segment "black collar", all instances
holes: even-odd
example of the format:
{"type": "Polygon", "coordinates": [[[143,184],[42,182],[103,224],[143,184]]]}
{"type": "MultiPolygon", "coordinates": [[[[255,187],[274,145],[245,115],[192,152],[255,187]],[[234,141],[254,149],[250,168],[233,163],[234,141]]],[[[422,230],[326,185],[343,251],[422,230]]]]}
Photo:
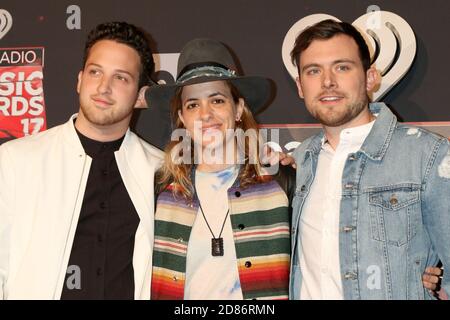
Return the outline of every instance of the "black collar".
{"type": "Polygon", "coordinates": [[[76,132],[85,151],[90,157],[94,158],[97,156],[115,152],[115,151],[119,150],[122,143],[124,139],[125,135],[118,139],[113,141],[103,142],[98,141],[91,139],[87,137],[82,134],[75,128],[76,132]]]}

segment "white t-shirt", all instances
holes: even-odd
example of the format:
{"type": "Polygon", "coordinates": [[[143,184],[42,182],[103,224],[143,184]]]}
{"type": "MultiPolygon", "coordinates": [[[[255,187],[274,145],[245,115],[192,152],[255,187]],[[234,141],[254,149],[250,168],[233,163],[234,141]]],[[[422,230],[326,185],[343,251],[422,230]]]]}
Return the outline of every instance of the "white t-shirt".
{"type": "MultiPolygon", "coordinates": [[[[224,256],[212,256],[211,249],[211,241],[213,237],[199,208],[191,233],[188,245],[187,256],[186,278],[184,299],[191,300],[215,299],[220,300],[243,300],[237,265],[235,248],[229,212],[221,236],[224,242],[224,256]]],[[[239,166],[233,166],[219,172],[204,172],[196,171],[195,182],[198,197],[209,225],[216,238],[218,238],[229,207],[227,190],[232,186],[237,177],[239,166]]]]}

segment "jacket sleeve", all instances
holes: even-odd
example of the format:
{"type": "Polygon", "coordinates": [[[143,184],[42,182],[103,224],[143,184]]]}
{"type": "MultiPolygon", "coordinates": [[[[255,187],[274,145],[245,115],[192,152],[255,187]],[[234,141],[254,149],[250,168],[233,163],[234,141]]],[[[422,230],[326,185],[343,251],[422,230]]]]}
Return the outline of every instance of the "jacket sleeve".
{"type": "Polygon", "coordinates": [[[292,217],[292,203],[296,187],[296,170],[290,166],[286,166],[279,164],[279,171],[275,178],[278,183],[283,189],[287,196],[289,201],[289,224],[291,227],[292,217]]]}
{"type": "MultiPolygon", "coordinates": [[[[433,246],[443,264],[444,268],[450,271],[450,154],[449,141],[442,139],[437,143],[430,160],[430,164],[427,167],[428,174],[426,175],[422,200],[422,210],[423,220],[433,246]]],[[[442,288],[445,289],[446,293],[450,293],[450,272],[444,272],[444,276],[442,282],[442,288]]]]}
{"type": "Polygon", "coordinates": [[[276,175],[276,179],[285,192],[288,198],[290,206],[292,204],[292,200],[295,192],[296,186],[296,170],[289,165],[288,166],[280,165],[279,169],[279,173],[276,175]]]}
{"type": "Polygon", "coordinates": [[[0,299],[6,299],[5,288],[8,276],[9,262],[10,238],[13,203],[12,201],[14,186],[12,161],[10,159],[5,146],[0,146],[0,299]]]}

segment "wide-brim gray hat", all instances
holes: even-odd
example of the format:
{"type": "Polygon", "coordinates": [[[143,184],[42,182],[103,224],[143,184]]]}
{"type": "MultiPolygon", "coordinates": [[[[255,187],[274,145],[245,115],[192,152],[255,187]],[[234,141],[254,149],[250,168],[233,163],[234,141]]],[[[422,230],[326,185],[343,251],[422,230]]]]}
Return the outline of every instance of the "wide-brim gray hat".
{"type": "Polygon", "coordinates": [[[234,60],[230,52],[225,45],[218,41],[209,39],[194,39],[187,43],[183,48],[179,57],[177,69],[177,78],[175,84],[156,85],[152,86],[147,90],[146,95],[147,104],[152,108],[166,108],[170,111],[170,103],[175,94],[177,88],[188,85],[221,80],[226,80],[231,82],[238,90],[245,100],[248,108],[255,114],[262,110],[269,102],[272,97],[272,88],[271,81],[266,78],[258,76],[241,76],[237,74],[237,68],[234,60]]]}

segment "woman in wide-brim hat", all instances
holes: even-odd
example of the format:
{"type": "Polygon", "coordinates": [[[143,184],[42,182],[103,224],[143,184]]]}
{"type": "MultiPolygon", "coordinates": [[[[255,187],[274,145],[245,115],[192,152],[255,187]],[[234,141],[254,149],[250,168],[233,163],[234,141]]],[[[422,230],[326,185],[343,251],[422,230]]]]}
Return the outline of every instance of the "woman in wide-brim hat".
{"type": "Polygon", "coordinates": [[[289,260],[290,252],[288,197],[278,181],[271,176],[266,175],[259,161],[259,149],[261,142],[253,115],[267,105],[271,96],[271,82],[264,77],[239,76],[229,50],[220,42],[207,39],[196,39],[189,42],[182,50],[179,59],[176,84],[151,87],[147,95],[150,107],[170,109],[171,121],[177,137],[182,137],[182,141],[173,141],[167,145],[165,163],[156,178],[161,191],[157,199],[155,217],[155,237],[153,261],[152,299],[288,299],[289,260]]]}

